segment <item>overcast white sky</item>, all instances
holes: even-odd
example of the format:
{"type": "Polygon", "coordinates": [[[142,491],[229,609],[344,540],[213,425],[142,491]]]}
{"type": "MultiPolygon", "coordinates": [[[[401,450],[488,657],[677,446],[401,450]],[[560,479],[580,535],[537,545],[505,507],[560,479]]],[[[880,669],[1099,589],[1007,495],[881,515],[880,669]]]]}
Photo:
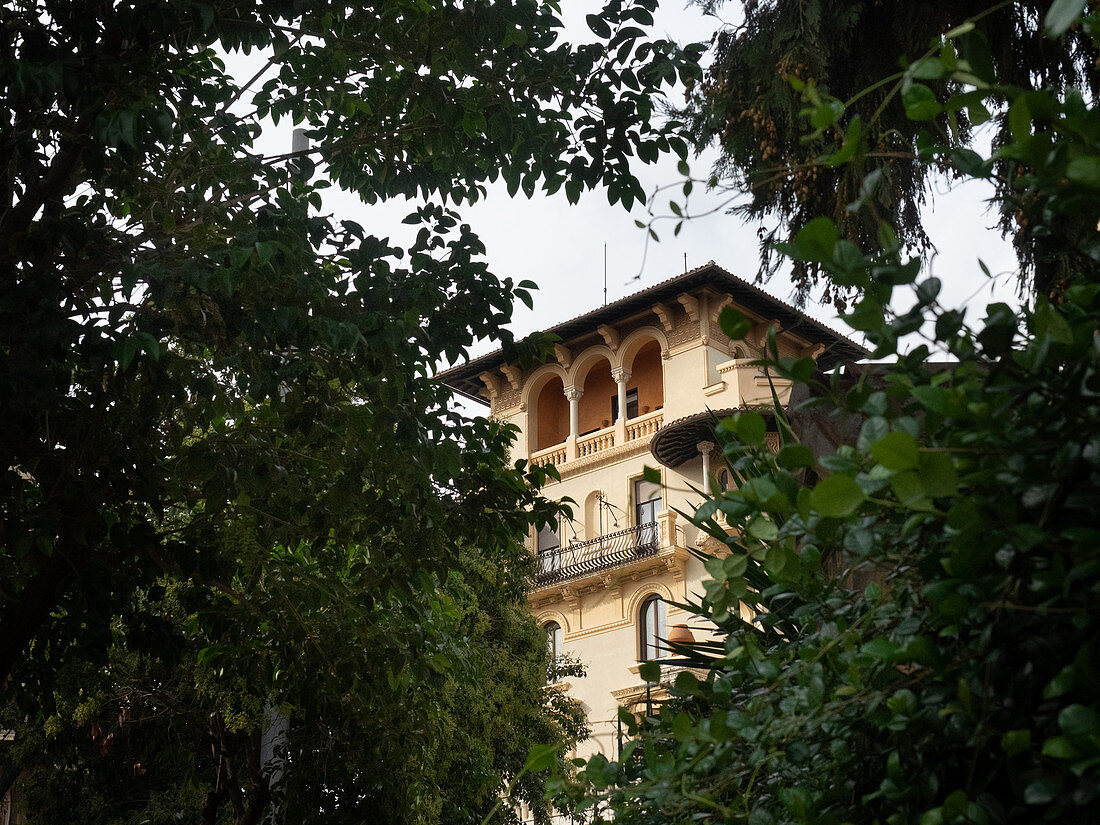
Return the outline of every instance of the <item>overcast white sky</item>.
{"type": "MultiPolygon", "coordinates": [[[[485,242],[492,271],[501,276],[532,280],[539,285],[533,312],[518,305],[512,329],[519,335],[550,326],[596,307],[603,302],[604,250],[606,244],[608,300],[612,301],[684,271],[685,261],[689,269],[712,260],[737,275],[752,281],[758,266],[756,227],[720,213],[686,222],[679,236],[673,239],[671,219],[658,229],[662,242],[646,244],[646,234],[633,220],[648,218],[644,204],[627,213],[621,206],[609,207],[604,192],[585,193],[578,205],[570,206],[563,195],[509,198],[502,185],[491,188],[487,200],[459,210],[485,242]]],[[[988,190],[972,181],[949,192],[935,191],[927,227],[938,252],[930,268],[946,284],[940,299],[952,306],[969,305],[968,318],[980,317],[986,304],[995,299],[1016,303],[1015,259],[1009,245],[991,228],[995,218],[984,210],[988,190]],[[976,264],[981,257],[994,274],[1004,274],[991,285],[976,264]]],[[[325,210],[361,222],[370,232],[397,240],[402,237],[401,218],[410,211],[408,204],[398,202],[370,208],[349,197],[328,189],[325,210]]],[[[679,42],[706,41],[723,22],[703,15],[696,6],[680,7],[681,0],[669,0],[656,16],[656,31],[679,42]]],[[[583,16],[598,7],[594,2],[565,1],[566,36],[575,41],[590,38],[583,16]]],[[[644,170],[643,182],[647,190],[679,181],[674,158],[644,170]]],[[[290,125],[282,125],[264,136],[272,150],[290,148],[290,125]]],[[[693,214],[709,211],[718,201],[697,186],[690,203],[693,214]]],[[[846,329],[832,308],[811,304],[806,312],[839,329],[846,329]]],[[[778,276],[763,287],[781,299],[791,300],[791,282],[778,276]]],[[[691,163],[697,177],[709,174],[713,153],[691,163]]],[[[230,60],[230,68],[243,77],[252,61],[230,60]]],[[[667,214],[668,195],[664,196],[657,211],[667,214]]],[[[729,3],[725,13],[738,14],[739,3],[729,3]]],[[[494,346],[486,341],[477,352],[487,351],[494,346]]]]}

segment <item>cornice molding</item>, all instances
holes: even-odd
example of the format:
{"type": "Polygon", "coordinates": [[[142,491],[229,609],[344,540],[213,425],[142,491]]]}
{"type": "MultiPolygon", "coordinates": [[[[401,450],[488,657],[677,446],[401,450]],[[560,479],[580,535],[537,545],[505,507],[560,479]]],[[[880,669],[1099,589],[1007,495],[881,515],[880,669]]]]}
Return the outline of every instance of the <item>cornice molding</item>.
{"type": "Polygon", "coordinates": [[[652,434],[630,441],[623,445],[599,451],[591,455],[572,460],[557,468],[563,480],[584,471],[622,460],[648,452],[652,434]]]}

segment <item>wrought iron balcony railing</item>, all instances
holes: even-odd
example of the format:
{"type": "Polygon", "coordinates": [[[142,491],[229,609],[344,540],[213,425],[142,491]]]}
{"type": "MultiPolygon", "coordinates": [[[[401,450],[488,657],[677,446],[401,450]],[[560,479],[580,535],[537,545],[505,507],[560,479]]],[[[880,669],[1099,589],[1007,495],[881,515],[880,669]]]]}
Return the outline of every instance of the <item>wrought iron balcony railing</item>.
{"type": "Polygon", "coordinates": [[[540,586],[570,579],[627,563],[635,559],[655,554],[660,547],[660,529],[657,522],[649,522],[587,541],[541,551],[538,555],[535,584],[540,586]]]}

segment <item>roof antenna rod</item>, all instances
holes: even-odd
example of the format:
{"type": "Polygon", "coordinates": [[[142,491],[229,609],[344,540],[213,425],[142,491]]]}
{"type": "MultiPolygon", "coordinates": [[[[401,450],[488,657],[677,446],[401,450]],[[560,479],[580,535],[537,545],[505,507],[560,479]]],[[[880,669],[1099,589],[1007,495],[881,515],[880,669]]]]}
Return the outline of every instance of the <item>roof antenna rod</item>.
{"type": "Polygon", "coordinates": [[[604,247],[604,274],[603,295],[604,299],[603,304],[607,306],[607,245],[605,242],[604,247]]]}
{"type": "Polygon", "coordinates": [[[687,261],[687,255],[686,250],[683,254],[684,262],[684,270],[685,274],[688,270],[687,261]]]}

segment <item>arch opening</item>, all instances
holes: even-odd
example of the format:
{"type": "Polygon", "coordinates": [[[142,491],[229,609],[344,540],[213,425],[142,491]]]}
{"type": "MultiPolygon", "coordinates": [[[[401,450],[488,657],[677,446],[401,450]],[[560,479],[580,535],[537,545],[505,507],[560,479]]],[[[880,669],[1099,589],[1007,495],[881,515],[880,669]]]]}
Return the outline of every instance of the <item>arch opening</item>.
{"type": "Polygon", "coordinates": [[[532,441],[533,451],[539,451],[565,442],[569,434],[569,403],[564,394],[564,384],[560,376],[554,375],[549,378],[538,394],[533,418],[535,423],[532,441]]]}
{"type": "MultiPolygon", "coordinates": [[[[631,376],[627,384],[627,393],[637,392],[637,415],[643,415],[663,408],[663,362],[660,343],[655,340],[650,340],[638,350],[629,368],[631,376]]],[[[628,405],[628,417],[634,417],[629,414],[630,408],[628,405]]]]}
{"type": "Polygon", "coordinates": [[[548,682],[559,681],[560,677],[557,671],[563,656],[563,641],[561,625],[555,621],[550,621],[543,625],[543,629],[546,635],[548,654],[548,682]]]}
{"type": "Polygon", "coordinates": [[[665,642],[667,635],[667,627],[666,608],[664,600],[657,594],[652,594],[643,601],[638,613],[639,645],[639,661],[648,661],[666,656],[669,651],[665,642]]]}
{"type": "Polygon", "coordinates": [[[579,435],[585,435],[612,425],[612,399],[617,397],[617,386],[612,376],[611,365],[609,361],[602,359],[590,368],[584,378],[583,393],[579,402],[579,435]]]}

